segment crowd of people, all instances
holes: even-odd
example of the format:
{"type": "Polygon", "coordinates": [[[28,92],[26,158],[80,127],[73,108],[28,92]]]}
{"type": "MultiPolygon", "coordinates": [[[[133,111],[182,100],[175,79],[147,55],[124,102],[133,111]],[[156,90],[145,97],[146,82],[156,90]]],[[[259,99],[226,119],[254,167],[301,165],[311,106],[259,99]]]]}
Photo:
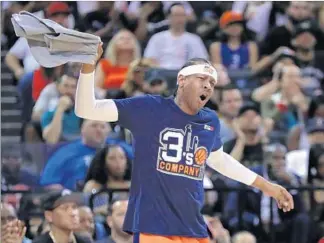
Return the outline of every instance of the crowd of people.
{"type": "Polygon", "coordinates": [[[295,210],[283,215],[271,199],[254,190],[248,190],[241,184],[230,180],[206,167],[204,182],[206,191],[203,211],[209,230],[210,242],[221,243],[287,242],[316,243],[324,236],[324,69],[320,63],[324,60],[324,4],[312,2],[212,2],[111,1],[107,2],[2,2],[2,49],[8,49],[4,62],[13,74],[12,83],[18,91],[22,115],[21,144],[2,144],[2,153],[1,243],[54,242],[102,242],[129,243],[133,242],[132,236],[121,230],[128,203],[127,192],[131,184],[132,161],[134,156],[132,145],[132,134],[118,124],[82,119],[74,113],[74,101],[81,64],[71,63],[53,68],[46,68],[39,65],[31,54],[27,41],[23,38],[17,38],[10,20],[12,14],[25,10],[43,18],[48,18],[66,27],[100,36],[104,43],[105,52],[96,69],[95,88],[97,98],[108,98],[119,99],[149,94],[167,96],[173,95],[176,87],[176,73],[188,59],[197,57],[209,59],[218,71],[218,81],[212,97],[206,106],[216,111],[220,119],[222,140],[224,151],[260,175],[290,189],[295,201],[295,210]],[[318,187],[323,189],[313,190],[299,190],[308,187],[318,187]],[[34,148],[28,152],[23,145],[34,148]]]}

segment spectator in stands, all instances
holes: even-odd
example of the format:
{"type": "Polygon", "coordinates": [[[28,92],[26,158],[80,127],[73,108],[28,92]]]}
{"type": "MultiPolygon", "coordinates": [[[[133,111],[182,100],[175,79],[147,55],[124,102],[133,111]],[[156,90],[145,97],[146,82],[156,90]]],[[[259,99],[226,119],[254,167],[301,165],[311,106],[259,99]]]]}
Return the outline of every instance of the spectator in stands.
{"type": "MultiPolygon", "coordinates": [[[[35,103],[39,97],[42,90],[49,84],[53,82],[58,78],[61,77],[64,72],[64,66],[60,66],[53,68],[46,68],[42,67],[33,72],[28,73],[23,76],[19,81],[18,86],[18,93],[19,93],[22,112],[23,132],[25,129],[25,125],[29,123],[31,119],[32,111],[35,103]]],[[[25,138],[25,134],[23,134],[23,141],[25,138]]]]}
{"type": "MultiPolygon", "coordinates": [[[[18,80],[23,77],[24,74],[32,72],[39,68],[39,65],[34,58],[31,53],[26,38],[19,38],[9,51],[6,56],[5,61],[10,70],[14,73],[16,79],[18,80]],[[20,63],[21,59],[23,63],[22,67],[20,63]]],[[[45,11],[45,17],[54,21],[68,28],[68,17],[70,13],[69,7],[66,3],[62,2],[53,2],[48,5],[45,11]]],[[[44,17],[43,15],[39,17],[44,17]]]]}
{"type": "Polygon", "coordinates": [[[122,147],[118,145],[109,145],[99,151],[98,151],[91,162],[85,181],[84,192],[90,192],[98,191],[103,188],[114,189],[128,189],[130,186],[130,164],[128,163],[126,154],[122,147]]]}
{"type": "Polygon", "coordinates": [[[134,35],[129,31],[124,29],[115,34],[109,43],[104,54],[104,58],[99,61],[96,72],[96,86],[100,89],[119,89],[125,81],[126,77],[127,71],[131,62],[141,57],[141,49],[139,44],[137,40],[134,35]]]}
{"type": "Polygon", "coordinates": [[[295,30],[293,33],[291,42],[300,68],[303,76],[303,81],[300,86],[302,90],[306,95],[310,97],[318,95],[323,93],[324,83],[324,69],[322,63],[323,63],[322,59],[320,55],[316,54],[315,50],[315,46],[318,41],[321,41],[321,39],[317,37],[319,30],[317,26],[311,21],[305,21],[295,26],[295,30]]]}
{"type": "MultiPolygon", "coordinates": [[[[285,242],[299,242],[304,243],[308,242],[308,238],[310,219],[305,210],[305,206],[301,194],[295,191],[291,190],[291,192],[294,198],[294,211],[285,214],[278,210],[275,202],[270,202],[271,199],[265,195],[261,195],[259,191],[253,190],[246,193],[239,195],[241,193],[235,192],[229,193],[224,211],[228,213],[229,225],[237,230],[238,201],[239,199],[243,210],[243,221],[246,228],[254,231],[258,237],[268,231],[271,221],[271,214],[270,210],[272,210],[273,229],[276,238],[276,242],[284,241],[285,242]]],[[[286,187],[293,186],[298,187],[301,183],[301,178],[296,175],[296,174],[289,172],[285,165],[285,156],[287,149],[282,144],[271,144],[266,149],[267,155],[263,164],[252,168],[257,174],[268,177],[272,181],[286,187]]],[[[243,185],[233,181],[233,185],[243,185]]]]}
{"type": "Polygon", "coordinates": [[[235,70],[245,68],[253,68],[258,60],[258,49],[256,43],[252,41],[247,41],[247,38],[245,37],[245,33],[243,21],[243,17],[241,14],[231,11],[227,11],[221,16],[220,21],[220,27],[222,31],[222,36],[220,42],[213,43],[210,47],[210,53],[212,62],[216,63],[220,63],[224,65],[227,69],[231,70],[235,70]]]}
{"type": "Polygon", "coordinates": [[[113,91],[107,90],[106,98],[112,98],[116,99],[127,98],[132,97],[136,95],[141,95],[147,93],[149,89],[149,84],[148,86],[147,80],[145,80],[148,69],[154,67],[154,65],[151,60],[143,58],[139,59],[137,59],[132,62],[129,66],[126,76],[125,82],[122,85],[120,90],[116,91],[112,90],[113,91]]]}
{"type": "Polygon", "coordinates": [[[228,85],[223,87],[223,88],[219,90],[219,113],[220,127],[221,127],[220,131],[220,135],[223,143],[225,143],[235,138],[236,136],[235,131],[233,128],[233,123],[234,119],[238,116],[239,111],[243,104],[243,100],[242,95],[240,91],[236,86],[232,85],[228,85]]]}
{"type": "Polygon", "coordinates": [[[238,113],[238,118],[233,124],[233,129],[236,134],[236,138],[229,141],[224,144],[224,151],[230,154],[236,159],[246,166],[258,165],[262,164],[263,158],[263,144],[267,138],[267,134],[271,131],[273,124],[261,118],[260,111],[256,105],[252,103],[247,103],[241,107],[238,113]]]}
{"type": "Polygon", "coordinates": [[[204,218],[206,222],[208,228],[210,232],[210,243],[231,243],[231,241],[229,231],[224,228],[223,225],[220,220],[219,217],[215,216],[213,217],[205,215],[204,214],[204,218]]]}
{"type": "Polygon", "coordinates": [[[132,243],[133,241],[133,237],[132,235],[125,232],[124,232],[122,228],[126,213],[128,204],[128,201],[124,200],[118,200],[114,202],[113,202],[109,209],[109,214],[106,219],[107,224],[110,228],[111,230],[111,234],[108,238],[98,241],[95,242],[98,243],[116,243],[120,242],[127,243],[132,243]]]}
{"type": "Polygon", "coordinates": [[[308,108],[308,103],[307,99],[303,93],[301,88],[301,84],[303,81],[300,69],[294,65],[285,65],[281,62],[278,62],[274,68],[274,73],[271,81],[255,89],[252,94],[252,99],[257,102],[261,102],[262,117],[269,118],[282,123],[281,130],[288,131],[297,123],[297,120],[291,111],[296,110],[304,113],[308,108]]]}
{"type": "Polygon", "coordinates": [[[47,193],[44,197],[43,200],[44,215],[46,219],[50,224],[50,231],[40,236],[33,240],[33,243],[40,243],[49,242],[53,243],[57,242],[64,243],[74,242],[79,243],[89,243],[93,241],[90,238],[78,235],[80,234],[73,233],[79,226],[80,221],[78,207],[84,203],[83,200],[82,195],[77,194],[73,194],[67,190],[61,191],[55,191],[47,193]]]}
{"type": "Polygon", "coordinates": [[[42,139],[42,130],[40,122],[42,117],[45,112],[51,111],[57,107],[60,97],[67,95],[68,96],[73,97],[76,87],[76,76],[73,75],[75,74],[71,72],[64,75],[53,82],[49,84],[41,91],[40,95],[35,104],[33,110],[31,119],[32,119],[31,123],[26,126],[25,137],[28,142],[41,141],[42,139]]]}
{"type": "Polygon", "coordinates": [[[252,234],[251,233],[246,231],[241,231],[243,232],[239,232],[234,235],[233,235],[232,239],[232,243],[257,243],[256,237],[252,234]]]}
{"type": "Polygon", "coordinates": [[[22,221],[18,220],[17,217],[16,212],[12,205],[5,203],[1,203],[1,231],[0,238],[2,243],[31,243],[31,240],[25,237],[26,229],[22,221]]]}
{"type": "Polygon", "coordinates": [[[166,80],[163,77],[159,76],[153,76],[148,80],[149,86],[148,94],[149,93],[153,95],[160,95],[165,97],[169,96],[168,88],[168,84],[166,80]]]}
{"type": "Polygon", "coordinates": [[[105,143],[110,144],[120,144],[125,150],[129,159],[132,159],[132,148],[124,142],[117,139],[108,138],[111,130],[109,124],[102,122],[87,120],[82,122],[81,131],[81,139],[67,144],[60,148],[51,156],[47,162],[44,170],[41,175],[40,183],[42,186],[46,186],[50,188],[56,188],[60,189],[65,188],[75,190],[83,187],[87,172],[92,158],[96,152],[97,149],[103,147],[105,143]]]}
{"type": "Polygon", "coordinates": [[[311,147],[316,144],[324,144],[324,118],[319,117],[315,117],[315,118],[308,120],[307,124],[306,125],[306,129],[308,136],[309,148],[303,148],[298,150],[290,151],[287,155],[287,168],[302,178],[302,180],[306,183],[308,175],[309,159],[310,146],[311,147]]]}
{"type": "MultiPolygon", "coordinates": [[[[62,78],[57,81],[57,89],[54,85],[52,92],[56,88],[59,96],[54,97],[49,101],[54,103],[47,103],[47,110],[40,110],[44,112],[43,113],[40,120],[41,124],[42,134],[44,141],[49,144],[55,144],[62,141],[71,141],[76,139],[80,137],[80,127],[81,119],[77,117],[74,111],[74,104],[77,81],[77,78],[67,74],[62,76],[62,78]]],[[[43,102],[42,100],[39,102],[43,102]]]]}
{"type": "Polygon", "coordinates": [[[204,44],[199,36],[186,32],[187,17],[185,7],[180,3],[171,5],[169,9],[168,14],[168,18],[170,22],[170,26],[169,30],[163,31],[153,35],[150,39],[144,53],[144,57],[154,59],[161,68],[170,69],[180,69],[188,59],[196,57],[204,58],[208,59],[208,54],[204,45],[204,44]]]}
{"type": "Polygon", "coordinates": [[[6,144],[2,146],[1,161],[1,189],[5,191],[5,190],[9,190],[20,187],[25,188],[33,187],[37,186],[39,178],[37,174],[34,174],[25,167],[27,166],[23,166],[23,155],[22,150],[20,145],[6,144]]]}
{"type": "MultiPolygon", "coordinates": [[[[307,133],[303,120],[302,123],[298,124],[291,129],[288,136],[287,146],[289,151],[301,149],[308,149],[310,145],[309,144],[307,133]]],[[[314,97],[311,101],[310,103],[305,121],[307,122],[308,119],[311,119],[315,117],[319,117],[324,118],[324,95],[319,95],[321,96],[314,97]]]]}
{"type": "Polygon", "coordinates": [[[92,239],[94,239],[95,235],[95,225],[94,216],[91,210],[88,206],[81,206],[77,209],[79,210],[79,214],[80,222],[77,230],[74,231],[82,235],[87,236],[92,239]]]}
{"type": "Polygon", "coordinates": [[[311,2],[303,1],[291,1],[289,5],[286,10],[286,14],[288,18],[285,25],[279,26],[272,29],[265,38],[261,44],[260,51],[260,55],[262,58],[257,65],[256,70],[260,70],[265,68],[269,66],[276,59],[278,55],[284,48],[288,48],[293,49],[291,41],[292,35],[294,31],[295,25],[309,19],[313,16],[313,5],[311,2]]]}

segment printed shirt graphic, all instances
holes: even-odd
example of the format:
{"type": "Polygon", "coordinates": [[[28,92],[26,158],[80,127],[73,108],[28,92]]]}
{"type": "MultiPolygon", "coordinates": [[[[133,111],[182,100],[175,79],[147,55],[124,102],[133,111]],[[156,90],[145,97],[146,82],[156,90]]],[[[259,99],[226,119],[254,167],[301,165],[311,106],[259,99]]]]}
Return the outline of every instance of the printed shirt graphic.
{"type": "Polygon", "coordinates": [[[200,212],[202,208],[204,197],[203,180],[206,161],[211,151],[218,150],[222,145],[219,134],[219,121],[215,112],[208,109],[203,109],[196,115],[189,115],[183,112],[175,103],[173,98],[164,98],[160,96],[147,95],[128,99],[115,100],[118,110],[119,124],[131,130],[134,138],[134,148],[135,158],[133,164],[131,189],[128,209],[124,225],[124,231],[166,235],[194,237],[200,238],[208,236],[204,220],[200,212]]]}

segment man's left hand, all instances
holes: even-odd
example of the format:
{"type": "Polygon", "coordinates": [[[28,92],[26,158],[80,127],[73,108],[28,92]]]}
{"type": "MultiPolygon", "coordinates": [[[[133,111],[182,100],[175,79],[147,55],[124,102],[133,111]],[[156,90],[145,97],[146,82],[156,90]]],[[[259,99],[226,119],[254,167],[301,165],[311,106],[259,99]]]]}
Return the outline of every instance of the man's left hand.
{"type": "Polygon", "coordinates": [[[276,200],[277,203],[279,208],[283,210],[284,212],[288,212],[294,209],[294,204],[292,195],[283,187],[277,184],[271,183],[270,184],[269,189],[263,192],[266,194],[272,197],[276,200]]]}

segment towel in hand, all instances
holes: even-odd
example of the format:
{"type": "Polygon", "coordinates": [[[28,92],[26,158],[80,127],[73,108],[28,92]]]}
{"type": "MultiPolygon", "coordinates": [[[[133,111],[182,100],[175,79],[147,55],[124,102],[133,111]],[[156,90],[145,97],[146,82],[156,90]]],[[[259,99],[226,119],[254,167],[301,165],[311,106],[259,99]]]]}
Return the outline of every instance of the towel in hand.
{"type": "Polygon", "coordinates": [[[13,24],[15,32],[17,36],[26,38],[32,54],[37,62],[42,66],[50,68],[62,65],[68,62],[78,62],[82,63],[95,64],[98,46],[101,41],[100,37],[90,34],[68,29],[49,19],[42,19],[26,11],[22,11],[18,14],[13,14],[11,20],[13,24]]]}

